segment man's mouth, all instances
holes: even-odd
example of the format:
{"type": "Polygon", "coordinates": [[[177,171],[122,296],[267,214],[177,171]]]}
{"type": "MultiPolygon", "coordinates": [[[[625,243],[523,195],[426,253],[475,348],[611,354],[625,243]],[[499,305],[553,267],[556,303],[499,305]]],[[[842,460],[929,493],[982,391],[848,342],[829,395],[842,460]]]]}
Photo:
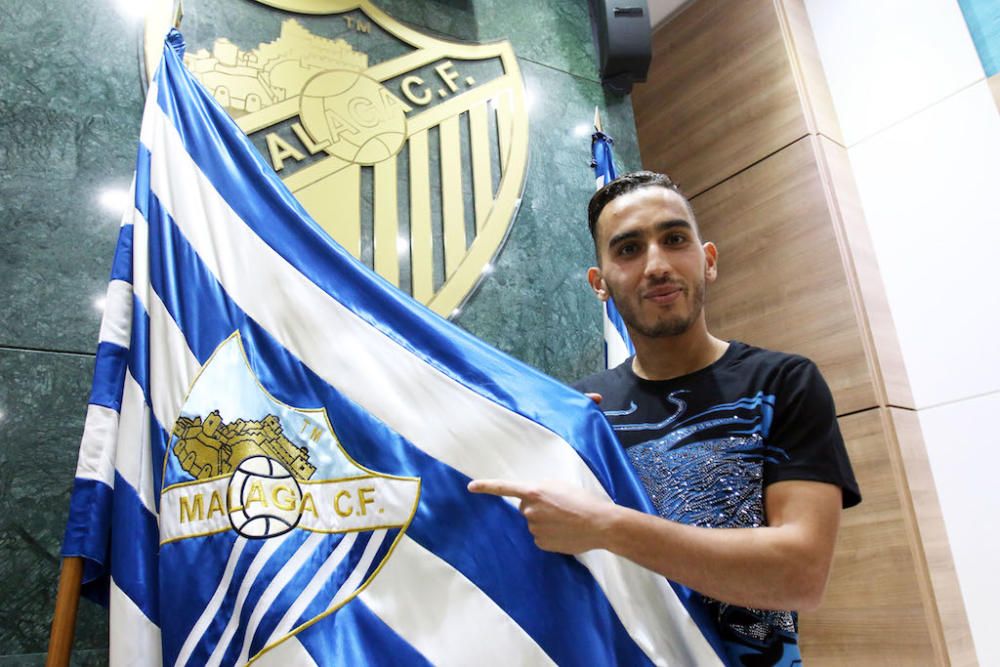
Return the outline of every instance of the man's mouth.
{"type": "Polygon", "coordinates": [[[668,304],[678,300],[683,293],[683,288],[677,285],[663,285],[648,289],[643,294],[643,298],[657,304],[668,304]]]}

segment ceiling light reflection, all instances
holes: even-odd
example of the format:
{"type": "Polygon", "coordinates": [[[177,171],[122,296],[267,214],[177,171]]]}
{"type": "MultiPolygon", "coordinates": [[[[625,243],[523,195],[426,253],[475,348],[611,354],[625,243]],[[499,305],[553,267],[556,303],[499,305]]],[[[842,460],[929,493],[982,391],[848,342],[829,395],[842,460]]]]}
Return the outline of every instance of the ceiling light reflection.
{"type": "Polygon", "coordinates": [[[110,187],[102,189],[98,196],[98,200],[101,207],[108,211],[117,215],[122,214],[128,205],[129,201],[129,190],[121,188],[110,187]]]}
{"type": "Polygon", "coordinates": [[[152,0],[115,0],[116,7],[119,13],[126,18],[136,20],[143,19],[152,5],[152,0]]]}

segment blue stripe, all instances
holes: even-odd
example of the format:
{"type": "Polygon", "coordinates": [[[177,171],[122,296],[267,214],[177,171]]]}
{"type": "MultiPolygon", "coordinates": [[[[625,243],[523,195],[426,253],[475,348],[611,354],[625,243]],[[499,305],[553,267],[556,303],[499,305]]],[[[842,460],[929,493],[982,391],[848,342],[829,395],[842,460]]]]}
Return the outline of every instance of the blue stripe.
{"type": "Polygon", "coordinates": [[[131,283],[133,274],[132,260],[133,228],[133,224],[126,224],[121,227],[113,260],[110,280],[120,280],[131,283]]]}
{"type": "MultiPolygon", "coordinates": [[[[468,478],[420,451],[325,383],[233,304],[153,196],[149,205],[150,281],[174,320],[181,326],[194,353],[203,363],[234,330],[240,330],[252,368],[268,392],[286,404],[306,407],[325,405],[349,454],[362,465],[389,474],[420,477],[424,480],[421,503],[408,535],[461,571],[504,609],[560,664],[582,663],[597,655],[622,664],[643,664],[647,660],[628,635],[589,572],[573,558],[544,552],[536,548],[521,516],[512,508],[494,498],[469,494],[465,488],[468,478]],[[603,631],[583,638],[565,634],[562,626],[553,626],[553,616],[573,627],[597,627],[603,631]],[[523,568],[514,587],[507,576],[495,576],[515,562],[523,568]],[[180,299],[176,291],[182,275],[186,294],[198,294],[197,298],[180,299]],[[551,614],[539,614],[538,608],[548,605],[551,614]],[[465,534],[462,540],[454,540],[455,531],[465,534]]],[[[306,618],[321,612],[325,605],[310,606],[306,618]]]]}
{"type": "MultiPolygon", "coordinates": [[[[343,537],[342,535],[332,535],[327,538],[326,547],[320,547],[315,558],[301,568],[297,574],[278,597],[258,627],[257,632],[251,643],[250,656],[263,648],[266,640],[279,622],[284,611],[294,603],[305,586],[343,537]]],[[[275,552],[251,589],[243,607],[239,627],[223,657],[222,664],[236,664],[244,641],[250,615],[272,578],[310,535],[304,531],[297,531],[275,552]]],[[[357,565],[372,533],[365,533],[358,536],[347,557],[339,565],[307,608],[302,619],[296,619],[296,626],[304,620],[309,620],[325,612],[340,587],[357,565]]]]}
{"type": "Polygon", "coordinates": [[[110,522],[114,491],[108,484],[92,479],[76,477],[74,483],[70,502],[69,515],[61,555],[65,557],[82,557],[84,562],[82,595],[104,606],[108,603],[108,554],[111,537],[110,522]]]}
{"type": "Polygon", "coordinates": [[[593,164],[595,171],[595,179],[603,176],[605,185],[614,180],[617,176],[613,158],[612,147],[613,142],[609,136],[601,132],[595,132],[592,136],[592,152],[593,164]]]}
{"type": "Polygon", "coordinates": [[[113,507],[111,517],[111,530],[115,538],[111,542],[111,574],[116,584],[154,624],[159,625],[159,601],[157,559],[159,536],[156,517],[148,511],[142,503],[137,492],[121,475],[116,472],[113,507]]]}
{"type": "MultiPolygon", "coordinates": [[[[149,381],[149,317],[139,299],[133,295],[133,313],[130,345],[128,353],[128,370],[143,393],[144,401],[147,406],[152,406],[149,381]]],[[[159,510],[163,460],[169,440],[169,433],[157,419],[155,414],[149,410],[150,453],[153,476],[153,488],[155,508],[159,510]]]]}
{"type": "Polygon", "coordinates": [[[321,665],[329,661],[331,656],[336,656],[337,664],[348,665],[365,665],[369,667],[397,667],[402,664],[411,667],[429,667],[430,663],[425,658],[373,613],[358,599],[337,612],[298,634],[297,638],[317,663],[321,665]]]}
{"type": "Polygon", "coordinates": [[[166,50],[159,88],[159,105],[178,130],[189,154],[231,207],[262,240],[326,292],[372,325],[440,370],[484,396],[548,428],[571,443],[617,502],[652,512],[652,506],[628,465],[600,411],[581,394],[496,350],[434,314],[358,263],[312,221],[248,140],[215,102],[183,69],[175,54],[166,50]],[[607,458],[617,459],[610,466],[607,458]]]}
{"type": "Polygon", "coordinates": [[[98,346],[95,362],[94,374],[89,403],[105,407],[120,413],[126,368],[128,363],[129,350],[114,343],[102,342],[98,346]]]}
{"type": "Polygon", "coordinates": [[[139,299],[133,295],[133,315],[128,360],[128,368],[134,380],[142,390],[147,405],[151,405],[149,390],[149,317],[139,299]]]}
{"type": "MultiPolygon", "coordinates": [[[[191,630],[214,594],[237,537],[235,532],[230,531],[203,537],[196,540],[185,540],[164,544],[159,553],[164,572],[172,571],[183,572],[184,581],[193,585],[179,586],[173,581],[162,581],[160,603],[162,612],[161,633],[163,640],[163,665],[174,664],[181,648],[191,630]]],[[[236,597],[233,593],[225,598],[222,606],[206,630],[204,638],[188,663],[197,664],[206,662],[228,621],[236,597]]],[[[256,540],[246,545],[234,569],[230,586],[230,593],[238,588],[253,558],[264,544],[264,540],[256,540]]]]}
{"type": "Polygon", "coordinates": [[[324,401],[335,421],[335,426],[351,456],[363,466],[390,474],[421,477],[421,499],[414,519],[406,535],[453,566],[509,614],[557,664],[645,664],[649,661],[633,642],[604,595],[584,566],[574,558],[537,549],[522,517],[511,505],[491,497],[467,493],[468,478],[409,444],[344,397],[330,391],[324,401]],[[593,628],[593,633],[565,633],[566,628],[593,628]],[[515,562],[519,571],[514,578],[506,574],[515,562]]]}

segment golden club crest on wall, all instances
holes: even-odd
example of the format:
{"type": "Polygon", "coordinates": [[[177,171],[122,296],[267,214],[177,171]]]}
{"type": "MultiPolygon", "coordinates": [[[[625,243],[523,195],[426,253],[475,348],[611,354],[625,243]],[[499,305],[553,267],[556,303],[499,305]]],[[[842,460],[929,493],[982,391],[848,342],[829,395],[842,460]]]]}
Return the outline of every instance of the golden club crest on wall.
{"type": "MultiPolygon", "coordinates": [[[[233,35],[219,35],[209,48],[189,48],[184,63],[251,138],[300,203],[335,240],[389,281],[444,317],[452,316],[478,284],[506,237],[520,201],[527,165],[528,121],[523,83],[510,42],[471,44],[441,40],[419,32],[391,18],[366,0],[257,0],[288,14],[274,17],[276,38],[250,45],[233,35]],[[323,36],[305,24],[324,16],[339,22],[350,38],[323,36]],[[394,48],[365,48],[366,37],[393,40],[394,48]]],[[[147,17],[145,42],[147,77],[155,66],[174,11],[171,0],[165,0],[147,17]]]]}

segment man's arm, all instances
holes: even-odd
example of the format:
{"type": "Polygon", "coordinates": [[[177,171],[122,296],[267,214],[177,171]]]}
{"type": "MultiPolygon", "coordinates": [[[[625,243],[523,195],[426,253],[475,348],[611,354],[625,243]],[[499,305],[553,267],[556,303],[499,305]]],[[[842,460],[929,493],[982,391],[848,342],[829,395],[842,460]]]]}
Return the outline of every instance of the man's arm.
{"type": "Polygon", "coordinates": [[[681,524],[613,504],[608,501],[575,488],[554,485],[522,484],[500,480],[477,480],[469,483],[469,491],[520,498],[520,508],[540,549],[573,555],[593,549],[606,549],[670,579],[723,602],[755,608],[782,610],[812,610],[819,606],[827,581],[841,512],[842,490],[833,484],[805,481],[781,481],[765,488],[765,509],[769,525],[757,528],[702,528],[681,524]]]}

